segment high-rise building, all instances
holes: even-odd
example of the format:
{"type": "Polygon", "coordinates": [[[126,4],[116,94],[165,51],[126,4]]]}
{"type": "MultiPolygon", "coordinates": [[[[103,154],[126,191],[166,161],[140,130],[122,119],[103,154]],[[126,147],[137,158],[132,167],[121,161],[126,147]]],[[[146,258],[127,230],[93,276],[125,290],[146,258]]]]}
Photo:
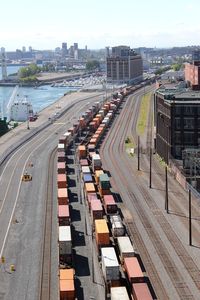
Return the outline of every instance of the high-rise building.
{"type": "Polygon", "coordinates": [[[23,53],[26,52],[26,47],[24,46],[23,45],[22,50],[23,53]]]}
{"type": "Polygon", "coordinates": [[[62,57],[65,57],[67,54],[68,53],[67,48],[67,43],[64,43],[63,41],[62,46],[62,57]]]}
{"type": "Polygon", "coordinates": [[[74,50],[78,50],[78,43],[74,43],[74,50]]]}
{"type": "Polygon", "coordinates": [[[134,50],[127,46],[118,46],[116,47],[112,47],[112,51],[110,55],[106,58],[107,62],[107,81],[110,82],[119,84],[122,83],[129,83],[127,84],[135,83],[143,79],[143,64],[141,56],[134,51],[134,50]]]}

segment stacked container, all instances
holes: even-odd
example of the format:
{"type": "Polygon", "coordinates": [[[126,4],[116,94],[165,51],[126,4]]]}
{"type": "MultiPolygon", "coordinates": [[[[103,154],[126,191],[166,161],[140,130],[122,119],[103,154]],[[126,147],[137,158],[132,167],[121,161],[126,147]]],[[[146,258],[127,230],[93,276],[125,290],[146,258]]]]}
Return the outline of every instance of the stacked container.
{"type": "Polygon", "coordinates": [[[129,237],[127,236],[123,236],[121,237],[117,237],[117,241],[120,253],[120,258],[123,263],[124,258],[127,257],[133,257],[135,254],[135,252],[132,244],[129,237]]]}
{"type": "Polygon", "coordinates": [[[65,162],[65,152],[63,151],[59,151],[61,152],[58,152],[57,156],[58,160],[58,162],[65,162]]]}
{"type": "Polygon", "coordinates": [[[79,159],[86,158],[86,153],[87,155],[86,150],[86,146],[84,145],[79,145],[78,147],[78,151],[79,159]]]}
{"type": "Polygon", "coordinates": [[[58,188],[58,204],[60,205],[64,205],[68,204],[69,200],[68,197],[68,193],[67,188],[58,188]]]}
{"type": "Polygon", "coordinates": [[[153,300],[153,298],[148,287],[147,283],[136,283],[132,284],[132,292],[134,300],[153,300]]]}
{"type": "MultiPolygon", "coordinates": [[[[114,198],[112,195],[104,195],[103,197],[104,207],[107,214],[116,214],[118,210],[118,208],[114,198]]],[[[101,175],[100,176],[101,178],[101,175]]]]}
{"type": "Polygon", "coordinates": [[[98,199],[96,200],[92,200],[90,204],[91,213],[93,221],[94,223],[94,220],[98,219],[102,219],[103,217],[103,208],[100,200],[98,199]]]}
{"type": "Polygon", "coordinates": [[[95,231],[96,241],[98,246],[105,246],[110,244],[109,232],[107,224],[105,219],[101,219],[99,220],[95,220],[95,231]]]}
{"type": "Polygon", "coordinates": [[[57,170],[58,174],[65,174],[66,170],[65,162],[58,162],[57,165],[57,170]]]}
{"type": "Polygon", "coordinates": [[[66,188],[67,184],[67,179],[66,174],[57,174],[57,182],[58,188],[66,188]]]}
{"type": "Polygon", "coordinates": [[[103,175],[102,173],[99,177],[99,191],[101,195],[106,195],[110,194],[110,181],[108,175],[104,173],[103,175]]]}
{"type": "Polygon", "coordinates": [[[101,249],[102,269],[104,277],[106,281],[118,281],[120,278],[119,265],[116,254],[115,249],[112,247],[107,247],[105,248],[101,248],[101,249]]]}
{"type": "Polygon", "coordinates": [[[96,184],[99,184],[99,176],[102,174],[104,174],[103,170],[96,170],[95,173],[95,180],[96,184]]]}
{"type": "Polygon", "coordinates": [[[59,226],[69,226],[70,224],[70,218],[69,209],[69,205],[59,205],[58,208],[58,216],[59,226]]]}
{"type": "Polygon", "coordinates": [[[74,278],[74,269],[60,269],[60,300],[73,300],[75,299],[75,295],[74,278]]]}
{"type": "Polygon", "coordinates": [[[60,226],[59,229],[59,253],[60,261],[64,262],[65,263],[71,263],[72,255],[72,243],[71,234],[71,230],[70,226],[60,226]]]}
{"type": "Polygon", "coordinates": [[[129,297],[127,292],[126,287],[122,286],[118,287],[111,287],[110,291],[111,293],[111,300],[129,300],[129,297]]]}
{"type": "Polygon", "coordinates": [[[93,173],[96,169],[97,170],[101,169],[102,164],[101,162],[100,155],[96,153],[92,155],[92,165],[93,173]]]}
{"type": "Polygon", "coordinates": [[[117,237],[124,236],[125,232],[125,228],[124,227],[121,219],[119,215],[112,215],[114,216],[110,216],[110,220],[112,229],[112,233],[114,237],[117,237]]]}
{"type": "Polygon", "coordinates": [[[137,257],[124,257],[124,268],[126,272],[130,283],[137,283],[144,282],[144,275],[139,264],[137,257]]]}

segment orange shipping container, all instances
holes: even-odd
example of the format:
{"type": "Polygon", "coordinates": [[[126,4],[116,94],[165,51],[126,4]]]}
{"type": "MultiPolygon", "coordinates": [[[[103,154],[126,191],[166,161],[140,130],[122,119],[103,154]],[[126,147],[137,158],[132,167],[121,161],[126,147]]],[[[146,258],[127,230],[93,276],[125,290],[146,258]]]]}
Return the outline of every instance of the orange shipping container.
{"type": "Polygon", "coordinates": [[[144,275],[139,264],[137,257],[124,257],[124,267],[130,282],[131,283],[137,283],[144,282],[144,275]]]}
{"type": "Polygon", "coordinates": [[[104,174],[103,170],[96,170],[95,173],[95,181],[98,185],[99,181],[99,176],[102,174],[104,174]]]}
{"type": "Polygon", "coordinates": [[[58,188],[58,203],[59,205],[63,205],[68,204],[68,195],[67,188],[58,188]]]}
{"type": "Polygon", "coordinates": [[[75,295],[74,280],[66,280],[60,279],[60,300],[73,300],[75,299],[75,295]]]}
{"type": "Polygon", "coordinates": [[[95,193],[95,187],[93,183],[85,183],[85,189],[87,193],[95,193]]]}
{"type": "Polygon", "coordinates": [[[67,181],[66,174],[57,174],[57,182],[58,188],[65,188],[67,185],[67,181]]]}
{"type": "Polygon", "coordinates": [[[78,150],[79,158],[86,158],[86,149],[85,145],[79,145],[78,150]]]}
{"type": "Polygon", "coordinates": [[[73,280],[74,278],[74,273],[75,273],[73,268],[69,269],[60,269],[60,280],[73,280]]]}
{"type": "Polygon", "coordinates": [[[109,232],[107,224],[105,219],[98,219],[100,220],[95,220],[95,233],[97,245],[100,246],[105,245],[109,245],[110,243],[109,232]]]}

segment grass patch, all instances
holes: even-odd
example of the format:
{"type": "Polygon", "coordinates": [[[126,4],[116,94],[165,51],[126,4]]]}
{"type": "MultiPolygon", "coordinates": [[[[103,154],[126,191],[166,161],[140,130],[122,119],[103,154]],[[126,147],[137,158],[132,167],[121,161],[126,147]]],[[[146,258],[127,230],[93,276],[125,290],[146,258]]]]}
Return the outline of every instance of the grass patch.
{"type": "Polygon", "coordinates": [[[142,97],[142,99],[140,109],[139,115],[137,123],[137,127],[136,130],[138,135],[140,136],[144,134],[145,129],[147,125],[148,117],[149,108],[151,96],[151,92],[150,92],[146,94],[142,97]]]}

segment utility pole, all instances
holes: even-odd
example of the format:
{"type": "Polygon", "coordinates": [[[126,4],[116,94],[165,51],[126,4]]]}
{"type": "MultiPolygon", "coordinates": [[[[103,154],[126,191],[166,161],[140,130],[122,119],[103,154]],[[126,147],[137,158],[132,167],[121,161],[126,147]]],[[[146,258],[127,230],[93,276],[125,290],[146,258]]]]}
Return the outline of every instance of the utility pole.
{"type": "Polygon", "coordinates": [[[165,167],[165,184],[166,182],[165,187],[166,187],[165,192],[165,208],[167,212],[168,213],[169,213],[168,204],[168,178],[167,174],[168,176],[167,171],[167,164],[165,167]]]}
{"type": "Polygon", "coordinates": [[[140,138],[138,135],[138,170],[140,170],[140,138]]]}
{"type": "Polygon", "coordinates": [[[151,182],[152,184],[152,149],[150,146],[150,165],[149,180],[149,188],[151,188],[152,187],[151,182]]]}
{"type": "Polygon", "coordinates": [[[191,191],[189,188],[189,245],[192,246],[192,226],[191,211],[191,191]]]}

